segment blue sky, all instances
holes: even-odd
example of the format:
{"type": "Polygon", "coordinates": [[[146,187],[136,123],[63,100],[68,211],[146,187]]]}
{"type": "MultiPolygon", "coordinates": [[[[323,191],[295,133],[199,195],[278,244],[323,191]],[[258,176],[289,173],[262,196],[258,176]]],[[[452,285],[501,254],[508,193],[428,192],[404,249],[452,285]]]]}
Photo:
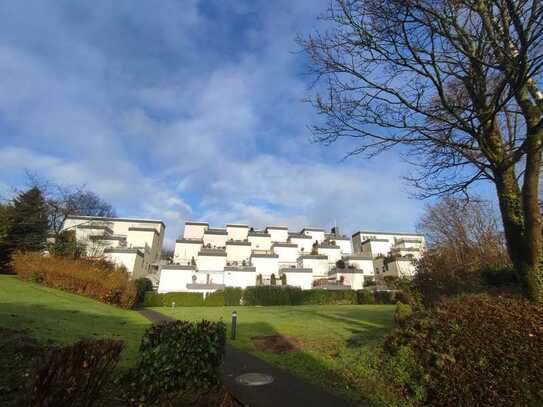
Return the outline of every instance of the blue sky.
{"type": "Polygon", "coordinates": [[[288,224],[294,228],[306,225],[329,227],[335,223],[348,233],[361,229],[412,230],[425,202],[409,199],[409,188],[400,178],[408,169],[393,151],[370,161],[362,159],[341,160],[350,147],[341,143],[329,148],[311,143],[307,125],[317,120],[314,110],[301,99],[308,94],[309,78],[303,75],[305,59],[294,42],[296,34],[308,33],[317,25],[316,16],[327,8],[324,0],[288,1],[122,1],[4,1],[0,5],[0,190],[6,196],[12,186],[21,187],[26,168],[54,181],[67,184],[84,184],[113,204],[120,216],[161,218],[166,224],[170,241],[180,234],[184,219],[203,219],[219,226],[229,222],[247,222],[258,227],[268,224],[288,224]]]}

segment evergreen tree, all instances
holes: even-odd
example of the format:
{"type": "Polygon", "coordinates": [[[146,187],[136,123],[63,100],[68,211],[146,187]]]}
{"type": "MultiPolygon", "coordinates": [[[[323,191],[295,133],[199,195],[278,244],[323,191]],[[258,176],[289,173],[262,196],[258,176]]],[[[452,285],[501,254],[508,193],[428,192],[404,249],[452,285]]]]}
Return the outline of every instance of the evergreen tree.
{"type": "Polygon", "coordinates": [[[39,251],[44,249],[49,228],[47,206],[42,193],[39,188],[35,187],[27,191],[20,194],[14,199],[11,219],[6,238],[13,250],[30,251],[39,251]]]}
{"type": "Polygon", "coordinates": [[[9,263],[11,250],[11,245],[8,239],[8,235],[11,224],[12,210],[12,206],[8,204],[0,204],[0,272],[5,271],[7,264],[9,263]]]}

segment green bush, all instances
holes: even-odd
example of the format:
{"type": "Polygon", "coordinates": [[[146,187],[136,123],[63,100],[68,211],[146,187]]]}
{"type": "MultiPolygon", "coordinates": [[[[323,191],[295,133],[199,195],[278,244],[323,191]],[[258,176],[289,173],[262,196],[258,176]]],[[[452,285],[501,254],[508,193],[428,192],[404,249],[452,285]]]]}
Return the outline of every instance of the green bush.
{"type": "Polygon", "coordinates": [[[433,309],[416,312],[412,317],[404,320],[400,328],[394,331],[385,341],[385,349],[391,357],[396,357],[401,350],[407,347],[414,356],[417,366],[412,370],[425,373],[421,376],[413,377],[406,381],[417,381],[424,386],[425,395],[421,405],[444,406],[543,406],[543,375],[539,374],[543,369],[543,307],[532,304],[521,298],[471,294],[444,299],[433,309]]]}
{"type": "Polygon", "coordinates": [[[399,302],[398,302],[395,310],[394,317],[395,321],[398,325],[402,325],[407,319],[413,315],[413,310],[411,306],[410,305],[399,302]]]}
{"type": "Polygon", "coordinates": [[[500,268],[490,268],[482,271],[481,274],[482,281],[485,286],[492,287],[498,287],[515,286],[519,284],[518,275],[515,270],[511,267],[502,267],[500,268]]]}
{"type": "Polygon", "coordinates": [[[248,287],[244,290],[243,299],[244,305],[260,305],[264,306],[279,305],[298,305],[301,301],[301,293],[304,293],[299,287],[281,286],[256,286],[252,287],[248,287]]]}
{"type": "Polygon", "coordinates": [[[146,307],[159,307],[164,305],[162,301],[162,295],[155,292],[153,292],[149,291],[144,293],[144,298],[143,305],[146,307]]]}
{"type": "Polygon", "coordinates": [[[314,289],[312,290],[306,290],[302,291],[303,303],[308,305],[317,304],[358,304],[357,292],[353,290],[340,290],[336,291],[320,289],[314,289]]]}
{"type": "Polygon", "coordinates": [[[147,278],[139,278],[135,280],[134,281],[137,290],[136,299],[136,304],[141,305],[144,301],[145,297],[145,293],[153,290],[153,286],[151,281],[147,278]]]}
{"type": "Polygon", "coordinates": [[[204,300],[204,304],[202,305],[209,306],[224,306],[225,304],[225,295],[224,291],[220,290],[222,291],[217,291],[212,293],[208,293],[205,298],[204,300]]]}
{"type": "Polygon", "coordinates": [[[220,373],[219,369],[224,357],[226,336],[226,329],[223,322],[212,322],[203,320],[199,322],[177,321],[155,325],[148,329],[142,339],[140,349],[141,360],[135,376],[137,380],[137,389],[140,400],[153,401],[173,393],[203,394],[220,386],[220,373]]]}
{"type": "Polygon", "coordinates": [[[231,306],[239,306],[241,302],[241,300],[243,296],[243,289],[239,287],[226,287],[224,291],[224,305],[231,306]]]}
{"type": "Polygon", "coordinates": [[[374,304],[375,302],[373,291],[362,289],[364,290],[358,290],[357,293],[357,303],[360,304],[374,304]]]}

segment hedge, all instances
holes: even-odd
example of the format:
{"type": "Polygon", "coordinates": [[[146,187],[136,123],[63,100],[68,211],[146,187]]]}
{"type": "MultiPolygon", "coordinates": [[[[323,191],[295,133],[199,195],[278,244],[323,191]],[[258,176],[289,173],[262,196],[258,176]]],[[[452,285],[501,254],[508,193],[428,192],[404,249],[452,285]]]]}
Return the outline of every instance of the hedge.
{"type": "Polygon", "coordinates": [[[231,306],[238,306],[241,304],[244,290],[242,288],[238,287],[226,287],[224,291],[224,305],[231,306]]]}
{"type": "Polygon", "coordinates": [[[153,292],[145,292],[144,307],[170,307],[174,301],[176,306],[237,306],[241,305],[256,306],[297,305],[345,305],[368,304],[396,304],[396,295],[395,291],[345,290],[326,290],[322,289],[302,290],[298,287],[288,286],[254,286],[243,289],[236,287],[228,287],[223,291],[218,291],[206,295],[205,300],[202,293],[181,292],[160,294],[153,292]]]}
{"type": "Polygon", "coordinates": [[[357,295],[356,291],[352,290],[339,290],[337,291],[333,290],[315,289],[313,290],[308,290],[302,291],[302,304],[312,305],[323,304],[335,304],[352,305],[358,303],[357,295]]]}
{"type": "Polygon", "coordinates": [[[244,290],[243,299],[244,305],[260,305],[264,306],[279,305],[298,305],[302,303],[303,299],[302,295],[303,291],[298,287],[294,287],[288,286],[284,287],[280,286],[256,286],[252,287],[248,287],[244,290]]]}

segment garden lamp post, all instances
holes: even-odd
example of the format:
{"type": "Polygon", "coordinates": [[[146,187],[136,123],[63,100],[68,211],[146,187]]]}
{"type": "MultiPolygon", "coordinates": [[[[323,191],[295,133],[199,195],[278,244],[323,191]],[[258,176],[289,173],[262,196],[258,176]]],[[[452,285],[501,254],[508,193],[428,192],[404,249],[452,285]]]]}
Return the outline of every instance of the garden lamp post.
{"type": "Polygon", "coordinates": [[[231,339],[234,340],[236,339],[237,323],[237,312],[235,311],[232,312],[231,332],[231,339]]]}

